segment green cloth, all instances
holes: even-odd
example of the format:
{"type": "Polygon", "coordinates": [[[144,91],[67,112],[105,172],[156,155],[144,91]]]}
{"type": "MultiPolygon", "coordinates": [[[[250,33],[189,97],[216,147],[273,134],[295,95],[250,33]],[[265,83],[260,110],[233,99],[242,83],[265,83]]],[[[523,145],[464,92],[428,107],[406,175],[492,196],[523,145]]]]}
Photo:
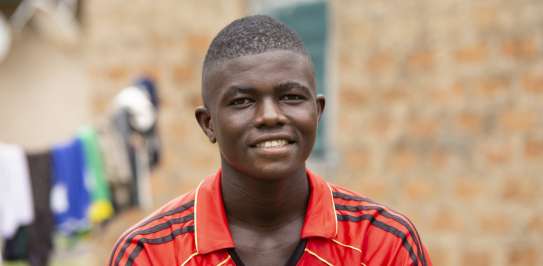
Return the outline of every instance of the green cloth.
{"type": "Polygon", "coordinates": [[[113,214],[113,210],[110,198],[110,192],[104,169],[104,164],[100,149],[96,132],[94,128],[86,126],[80,129],[78,136],[83,142],[85,157],[85,161],[87,169],[87,179],[91,194],[92,202],[89,212],[89,217],[92,222],[96,223],[100,223],[110,218],[113,214]]]}

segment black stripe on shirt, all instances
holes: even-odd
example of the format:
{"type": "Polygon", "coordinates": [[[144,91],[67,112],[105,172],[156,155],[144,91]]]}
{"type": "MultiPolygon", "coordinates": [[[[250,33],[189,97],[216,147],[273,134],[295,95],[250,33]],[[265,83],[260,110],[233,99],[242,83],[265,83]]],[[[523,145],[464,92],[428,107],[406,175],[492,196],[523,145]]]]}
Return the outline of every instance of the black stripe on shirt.
{"type": "Polygon", "coordinates": [[[154,245],[161,244],[169,242],[173,240],[178,236],[186,233],[193,232],[194,232],[194,227],[192,224],[191,226],[187,226],[173,231],[173,232],[168,235],[162,237],[154,238],[142,238],[137,241],[136,247],[131,253],[128,258],[128,260],[126,266],[131,266],[143,248],[144,243],[145,244],[149,244],[154,245]]]}
{"type": "Polygon", "coordinates": [[[367,214],[359,215],[361,216],[342,215],[338,214],[337,217],[339,221],[343,221],[358,222],[364,220],[370,221],[370,225],[376,226],[378,228],[384,231],[392,234],[402,240],[402,245],[407,251],[411,259],[415,265],[418,265],[418,259],[411,245],[407,240],[407,235],[401,231],[394,227],[383,222],[376,220],[375,216],[367,214]]]}
{"type": "Polygon", "coordinates": [[[299,261],[304,253],[305,248],[307,243],[307,240],[305,239],[301,239],[299,243],[289,259],[286,264],[286,266],[293,266],[297,265],[299,261]]]}
{"type": "Polygon", "coordinates": [[[175,224],[180,224],[194,219],[194,214],[190,214],[185,216],[165,221],[164,223],[158,224],[150,228],[133,232],[127,237],[118,255],[116,260],[116,264],[118,264],[122,258],[124,254],[134,238],[139,235],[143,235],[155,233],[170,227],[175,224]]]}
{"type": "MultiPolygon", "coordinates": [[[[145,226],[153,222],[162,218],[182,212],[194,206],[194,200],[191,201],[186,203],[178,207],[163,213],[161,213],[149,218],[146,220],[140,223],[136,228],[140,227],[145,226]]],[[[123,253],[119,253],[115,260],[115,264],[113,264],[114,255],[117,250],[119,246],[123,241],[124,238],[125,240],[126,235],[131,234],[131,232],[128,232],[120,238],[116,243],[113,249],[113,253],[111,256],[109,263],[110,266],[117,265],[118,265],[121,259],[124,254],[123,250],[120,251],[123,253]]]]}
{"type": "MultiPolygon", "coordinates": [[[[340,210],[353,212],[360,211],[376,210],[379,214],[385,217],[393,220],[404,226],[410,234],[414,237],[419,236],[415,229],[406,221],[400,217],[396,215],[392,214],[382,207],[378,206],[367,206],[363,205],[357,206],[342,205],[336,204],[335,206],[336,210],[340,210]]],[[[422,246],[419,241],[415,237],[415,244],[417,248],[419,257],[421,258],[421,262],[426,265],[425,259],[423,254],[421,254],[422,246]]]]}
{"type": "MultiPolygon", "coordinates": [[[[388,218],[392,219],[399,223],[403,225],[415,239],[415,243],[417,247],[417,255],[421,258],[421,262],[423,266],[427,266],[427,262],[424,253],[421,240],[417,230],[412,224],[406,222],[404,218],[397,215],[392,214],[385,209],[381,207],[377,207],[379,212],[384,216],[388,218]]],[[[373,201],[367,198],[353,195],[346,194],[341,192],[333,192],[334,198],[340,198],[345,200],[349,200],[361,202],[366,202],[379,205],[373,201]]],[[[364,210],[364,208],[371,208],[368,206],[357,206],[354,208],[361,208],[358,210],[364,210]]],[[[358,211],[352,209],[350,205],[344,210],[351,211],[358,211]]]]}
{"type": "Polygon", "coordinates": [[[340,198],[345,200],[349,200],[366,202],[375,203],[375,202],[368,198],[352,195],[351,195],[336,191],[332,193],[334,198],[340,198]]]}
{"type": "Polygon", "coordinates": [[[236,266],[245,266],[245,265],[237,253],[234,248],[231,248],[226,251],[230,254],[232,260],[233,260],[236,266]]]}

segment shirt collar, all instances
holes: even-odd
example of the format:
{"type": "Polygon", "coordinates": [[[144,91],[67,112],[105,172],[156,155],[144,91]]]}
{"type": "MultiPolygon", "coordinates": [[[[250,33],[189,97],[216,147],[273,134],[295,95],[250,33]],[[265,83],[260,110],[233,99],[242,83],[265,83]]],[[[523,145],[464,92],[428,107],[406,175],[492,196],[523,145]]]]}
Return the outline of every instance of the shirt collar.
{"type": "Polygon", "coordinates": [[[301,238],[315,237],[334,238],[337,234],[337,219],[333,197],[331,188],[329,184],[319,176],[313,173],[308,169],[306,170],[311,190],[305,217],[304,223],[301,234],[301,238]]]}
{"type": "MultiPolygon", "coordinates": [[[[222,198],[221,185],[221,171],[219,170],[216,174],[207,178],[201,182],[196,191],[195,210],[195,241],[198,254],[206,254],[220,249],[231,248],[235,247],[229,228],[222,198]]],[[[337,235],[337,221],[331,189],[327,182],[309,170],[306,170],[310,186],[310,194],[303,227],[301,233],[301,238],[317,237],[332,238],[337,235]]]]}

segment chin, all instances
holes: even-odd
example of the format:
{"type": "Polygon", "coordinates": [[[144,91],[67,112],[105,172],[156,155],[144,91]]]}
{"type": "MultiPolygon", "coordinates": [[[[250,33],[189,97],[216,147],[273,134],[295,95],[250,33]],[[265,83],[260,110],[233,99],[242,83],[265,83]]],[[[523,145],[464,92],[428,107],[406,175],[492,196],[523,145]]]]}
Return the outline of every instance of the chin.
{"type": "Polygon", "coordinates": [[[251,156],[243,158],[237,158],[231,161],[226,157],[222,157],[222,164],[223,168],[228,168],[239,174],[259,180],[266,180],[270,181],[277,180],[301,173],[305,173],[305,160],[303,156],[288,156],[276,158],[255,158],[251,156]]]}
{"type": "Polygon", "coordinates": [[[269,163],[264,165],[260,165],[256,164],[254,168],[250,169],[250,174],[248,175],[255,177],[259,179],[272,181],[275,180],[279,180],[283,178],[286,178],[293,175],[300,171],[305,172],[305,164],[297,165],[287,165],[283,162],[277,162],[275,163],[269,163]]]}

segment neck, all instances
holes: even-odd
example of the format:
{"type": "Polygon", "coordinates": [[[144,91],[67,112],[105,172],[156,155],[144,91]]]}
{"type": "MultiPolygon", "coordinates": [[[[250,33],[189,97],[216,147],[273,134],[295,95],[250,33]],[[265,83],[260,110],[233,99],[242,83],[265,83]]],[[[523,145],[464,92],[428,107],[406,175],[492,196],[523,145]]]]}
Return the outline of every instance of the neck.
{"type": "Polygon", "coordinates": [[[279,177],[273,180],[267,180],[242,174],[223,163],[221,186],[225,208],[230,224],[233,224],[257,230],[273,230],[299,219],[303,220],[309,196],[309,186],[307,176],[304,168],[287,175],[279,177]]]}

